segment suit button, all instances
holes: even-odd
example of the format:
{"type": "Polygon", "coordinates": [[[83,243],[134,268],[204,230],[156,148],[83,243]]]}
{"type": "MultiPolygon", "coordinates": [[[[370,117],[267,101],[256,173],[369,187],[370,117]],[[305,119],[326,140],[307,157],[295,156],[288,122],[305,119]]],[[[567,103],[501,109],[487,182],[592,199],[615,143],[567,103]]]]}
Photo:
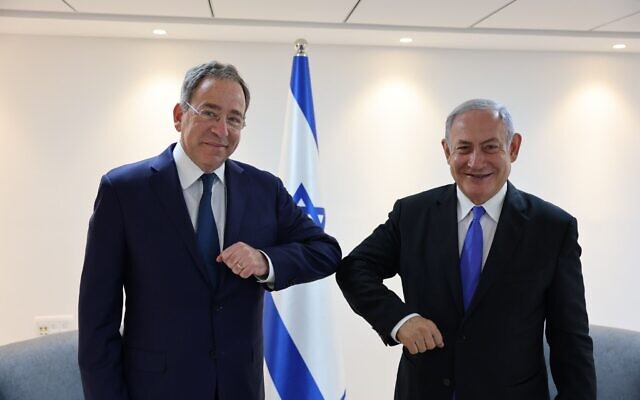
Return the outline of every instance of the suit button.
{"type": "Polygon", "coordinates": [[[449,387],[451,386],[451,380],[448,378],[444,378],[442,382],[444,386],[449,387]]]}
{"type": "Polygon", "coordinates": [[[209,355],[212,360],[216,360],[217,359],[217,355],[215,350],[211,350],[209,354],[209,355]]]}
{"type": "Polygon", "coordinates": [[[460,338],[462,342],[466,342],[468,339],[469,338],[465,335],[461,335],[461,337],[460,338]]]}

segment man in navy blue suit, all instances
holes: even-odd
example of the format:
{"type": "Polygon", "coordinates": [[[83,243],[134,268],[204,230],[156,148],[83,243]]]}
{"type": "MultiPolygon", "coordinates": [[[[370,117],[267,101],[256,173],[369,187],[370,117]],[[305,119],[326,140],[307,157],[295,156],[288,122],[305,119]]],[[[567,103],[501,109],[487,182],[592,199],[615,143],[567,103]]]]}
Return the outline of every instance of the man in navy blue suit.
{"type": "Polygon", "coordinates": [[[89,228],[79,299],[79,361],[85,396],[89,399],[264,399],[262,317],[264,289],[276,290],[328,276],[335,270],[342,253],[335,239],[323,233],[293,201],[277,177],[246,164],[229,159],[239,142],[250,97],[248,88],[234,66],[212,62],[191,68],[185,76],[180,101],[173,109],[175,127],[181,139],[156,157],[114,169],[102,177],[89,228]],[[124,326],[120,334],[124,290],[126,294],[124,326]],[[211,231],[201,236],[208,225],[211,231]]]}

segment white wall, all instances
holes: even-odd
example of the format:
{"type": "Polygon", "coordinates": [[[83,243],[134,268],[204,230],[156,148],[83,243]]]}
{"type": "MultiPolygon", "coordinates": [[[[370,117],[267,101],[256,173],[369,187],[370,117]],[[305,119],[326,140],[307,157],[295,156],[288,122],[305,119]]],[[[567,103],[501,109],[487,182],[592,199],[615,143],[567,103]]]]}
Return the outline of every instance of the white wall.
{"type": "MultiPolygon", "coordinates": [[[[536,194],[568,210],[579,219],[588,306],[592,323],[640,330],[640,315],[633,306],[640,303],[640,269],[634,256],[639,218],[636,207],[640,202],[638,154],[640,117],[640,55],[440,50],[426,49],[320,46],[311,44],[309,51],[321,155],[320,172],[328,216],[327,231],[338,238],[345,254],[382,222],[396,198],[451,181],[439,144],[447,112],[470,97],[488,97],[507,103],[524,138],[520,157],[513,167],[511,179],[519,188],[536,194]]],[[[178,98],[181,79],[187,67],[212,59],[235,63],[249,84],[253,95],[246,128],[236,158],[277,173],[293,47],[288,45],[79,38],[0,36],[0,344],[32,337],[35,333],[34,315],[75,314],[87,225],[100,176],[114,166],[159,154],[175,138],[170,111],[178,98]]],[[[385,348],[369,326],[351,312],[336,288],[332,299],[343,344],[350,399],[391,399],[399,348],[385,348]]],[[[397,279],[389,285],[399,288],[397,279]]]]}

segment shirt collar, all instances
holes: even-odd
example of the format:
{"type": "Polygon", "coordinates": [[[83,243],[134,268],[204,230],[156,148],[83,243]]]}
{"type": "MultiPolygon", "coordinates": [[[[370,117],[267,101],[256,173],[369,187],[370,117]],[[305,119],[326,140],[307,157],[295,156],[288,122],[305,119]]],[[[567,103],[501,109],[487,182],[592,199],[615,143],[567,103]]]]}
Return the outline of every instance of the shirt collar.
{"type": "MultiPolygon", "coordinates": [[[[182,189],[185,190],[199,180],[201,176],[204,172],[196,165],[186,153],[183,148],[179,140],[173,150],[173,155],[182,189]]],[[[224,186],[225,180],[225,167],[226,163],[222,163],[222,165],[213,172],[222,183],[224,186]]]]}
{"type": "MultiPolygon", "coordinates": [[[[499,219],[507,190],[507,185],[506,182],[497,193],[483,204],[480,205],[485,208],[486,213],[493,221],[497,223],[499,219]]],[[[475,205],[461,190],[458,185],[456,186],[458,205],[458,222],[459,222],[466,217],[475,205]]]]}

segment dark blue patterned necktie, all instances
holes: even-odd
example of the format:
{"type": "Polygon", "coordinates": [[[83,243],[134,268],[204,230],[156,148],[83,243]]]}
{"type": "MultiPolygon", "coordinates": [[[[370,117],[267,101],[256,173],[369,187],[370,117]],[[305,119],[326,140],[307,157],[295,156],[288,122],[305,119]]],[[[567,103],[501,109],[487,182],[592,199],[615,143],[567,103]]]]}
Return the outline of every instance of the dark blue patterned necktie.
{"type": "Polygon", "coordinates": [[[203,256],[206,265],[209,278],[214,288],[217,284],[218,267],[215,258],[219,255],[220,251],[219,239],[215,220],[212,209],[212,188],[216,175],[212,173],[208,174],[202,174],[201,179],[203,186],[203,193],[199,205],[197,220],[197,244],[203,256]]]}
{"type": "Polygon", "coordinates": [[[482,228],[480,224],[480,219],[486,210],[481,206],[474,206],[472,210],[473,214],[473,218],[466,235],[461,255],[460,268],[462,283],[464,309],[467,310],[475,291],[480,278],[482,268],[483,246],[483,235],[482,228]]]}

